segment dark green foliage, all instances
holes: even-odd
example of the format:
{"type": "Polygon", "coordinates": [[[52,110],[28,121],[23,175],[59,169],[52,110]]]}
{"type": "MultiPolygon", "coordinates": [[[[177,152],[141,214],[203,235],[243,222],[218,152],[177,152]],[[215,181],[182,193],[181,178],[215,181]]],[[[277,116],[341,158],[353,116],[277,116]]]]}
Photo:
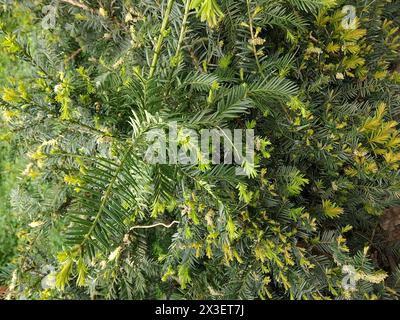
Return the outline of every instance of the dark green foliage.
{"type": "Polygon", "coordinates": [[[368,1],[362,5],[354,3],[359,19],[354,29],[343,28],[342,1],[314,0],[278,0],[92,1],[58,1],[55,28],[42,30],[43,5],[56,5],[52,1],[31,1],[20,4],[4,3],[1,16],[4,21],[20,10],[29,12],[34,28],[29,31],[1,23],[3,46],[10,56],[32,66],[34,72],[3,86],[1,104],[10,138],[28,158],[29,163],[21,175],[20,185],[11,194],[14,214],[25,216],[19,229],[18,256],[5,272],[10,278],[10,297],[51,298],[166,299],[393,299],[399,296],[398,269],[392,262],[399,263],[398,243],[390,244],[391,251],[382,249],[386,237],[380,227],[380,218],[386,208],[399,205],[399,187],[400,139],[396,121],[399,110],[399,74],[396,70],[400,43],[398,32],[400,5],[385,1],[368,1]],[[150,164],[143,159],[149,144],[145,135],[153,129],[171,131],[171,123],[176,123],[179,133],[176,143],[182,147],[190,144],[182,129],[255,129],[256,166],[242,162],[246,176],[236,175],[234,166],[209,164],[201,161],[195,165],[150,164]],[[353,272],[354,288],[346,288],[346,275],[353,272]]]}

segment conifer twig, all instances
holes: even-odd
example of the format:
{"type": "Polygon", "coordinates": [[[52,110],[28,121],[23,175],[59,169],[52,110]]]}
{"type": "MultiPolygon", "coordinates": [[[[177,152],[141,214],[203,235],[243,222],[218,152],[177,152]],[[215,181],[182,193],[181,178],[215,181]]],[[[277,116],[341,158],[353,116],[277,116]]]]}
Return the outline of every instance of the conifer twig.
{"type": "Polygon", "coordinates": [[[162,226],[166,228],[171,228],[173,225],[178,224],[179,224],[179,221],[173,221],[168,225],[164,223],[158,223],[151,225],[147,225],[139,226],[141,225],[131,227],[130,230],[131,231],[135,229],[148,229],[153,228],[158,226],[162,226]]]}
{"type": "Polygon", "coordinates": [[[249,0],[246,1],[248,14],[249,22],[249,28],[251,36],[251,43],[253,54],[254,55],[256,64],[259,72],[263,75],[262,70],[258,57],[257,49],[254,43],[255,37],[256,39],[253,28],[253,18],[251,13],[250,2],[249,0]]]}
{"type": "Polygon", "coordinates": [[[166,32],[169,20],[169,18],[174,2],[174,0],[168,0],[167,6],[164,17],[163,19],[159,37],[158,38],[154,52],[154,54],[149,74],[149,78],[152,78],[154,74],[157,64],[166,32]]]}
{"type": "Polygon", "coordinates": [[[75,58],[75,57],[84,49],[80,48],[76,50],[69,55],[71,56],[69,56],[65,59],[65,63],[67,63],[75,58]]]}
{"type": "Polygon", "coordinates": [[[191,0],[186,0],[185,6],[184,17],[183,15],[182,26],[180,32],[180,34],[177,47],[176,49],[175,58],[179,58],[178,57],[180,53],[187,29],[187,23],[189,15],[191,0]]]}

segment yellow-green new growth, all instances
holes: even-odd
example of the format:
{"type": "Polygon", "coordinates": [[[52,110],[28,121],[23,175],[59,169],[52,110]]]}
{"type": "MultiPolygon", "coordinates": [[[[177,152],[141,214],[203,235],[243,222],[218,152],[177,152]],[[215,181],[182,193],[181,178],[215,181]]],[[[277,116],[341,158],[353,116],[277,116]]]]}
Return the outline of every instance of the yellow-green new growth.
{"type": "Polygon", "coordinates": [[[193,0],[191,4],[191,9],[195,9],[197,12],[202,22],[207,21],[207,24],[212,28],[216,27],[221,19],[225,16],[224,15],[217,1],[218,0],[193,0]]]}

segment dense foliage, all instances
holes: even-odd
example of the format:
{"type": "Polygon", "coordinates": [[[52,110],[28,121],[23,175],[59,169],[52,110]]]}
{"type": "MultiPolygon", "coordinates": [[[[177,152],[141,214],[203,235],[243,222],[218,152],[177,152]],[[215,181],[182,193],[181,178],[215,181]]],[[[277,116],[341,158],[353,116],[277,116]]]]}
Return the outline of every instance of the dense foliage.
{"type": "Polygon", "coordinates": [[[8,71],[1,74],[2,146],[1,168],[17,159],[24,167],[9,194],[10,205],[0,209],[0,234],[15,234],[14,244],[0,243],[0,280],[8,284],[8,298],[186,299],[397,299],[400,294],[400,216],[394,208],[400,203],[400,137],[397,120],[400,111],[399,34],[400,4],[389,0],[344,1],[324,0],[103,0],[15,1],[0,0],[2,58],[8,71]],[[255,129],[256,163],[242,162],[245,175],[237,175],[233,165],[216,165],[204,160],[201,152],[195,152],[197,164],[150,164],[144,157],[149,145],[144,136],[152,129],[171,131],[170,123],[177,123],[177,145],[183,150],[194,151],[185,129],[255,129]],[[345,27],[343,5],[354,5],[357,16],[352,27],[345,27]]]}

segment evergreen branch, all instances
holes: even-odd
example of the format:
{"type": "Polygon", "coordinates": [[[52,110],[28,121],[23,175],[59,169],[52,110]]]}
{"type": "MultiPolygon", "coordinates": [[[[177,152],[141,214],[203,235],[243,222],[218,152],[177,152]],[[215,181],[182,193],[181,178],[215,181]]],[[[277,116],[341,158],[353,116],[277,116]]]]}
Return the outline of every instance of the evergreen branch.
{"type": "Polygon", "coordinates": [[[186,0],[185,3],[184,15],[182,21],[182,25],[179,36],[178,43],[176,50],[175,56],[176,60],[179,56],[181,49],[185,36],[187,29],[187,24],[189,15],[191,0],[186,0]]]}
{"type": "Polygon", "coordinates": [[[154,54],[151,66],[150,65],[149,79],[153,77],[155,72],[163,43],[164,39],[166,35],[168,23],[169,21],[169,17],[171,13],[172,7],[174,3],[174,0],[168,0],[167,6],[163,19],[159,36],[154,50],[154,54]]]}
{"type": "Polygon", "coordinates": [[[263,74],[262,71],[260,63],[258,57],[257,50],[256,46],[254,42],[255,38],[253,26],[253,18],[251,13],[250,0],[246,0],[247,10],[249,22],[249,28],[251,36],[251,45],[253,53],[258,70],[261,73],[259,74],[263,74]]]}
{"type": "Polygon", "coordinates": [[[114,185],[114,184],[117,180],[120,173],[124,168],[125,163],[127,160],[131,151],[132,151],[133,146],[129,146],[131,147],[128,147],[116,171],[115,171],[102,199],[98,210],[92,223],[88,231],[85,235],[83,240],[80,245],[81,249],[83,247],[85,243],[89,240],[97,225],[108,201],[110,196],[111,196],[114,185]]]}

